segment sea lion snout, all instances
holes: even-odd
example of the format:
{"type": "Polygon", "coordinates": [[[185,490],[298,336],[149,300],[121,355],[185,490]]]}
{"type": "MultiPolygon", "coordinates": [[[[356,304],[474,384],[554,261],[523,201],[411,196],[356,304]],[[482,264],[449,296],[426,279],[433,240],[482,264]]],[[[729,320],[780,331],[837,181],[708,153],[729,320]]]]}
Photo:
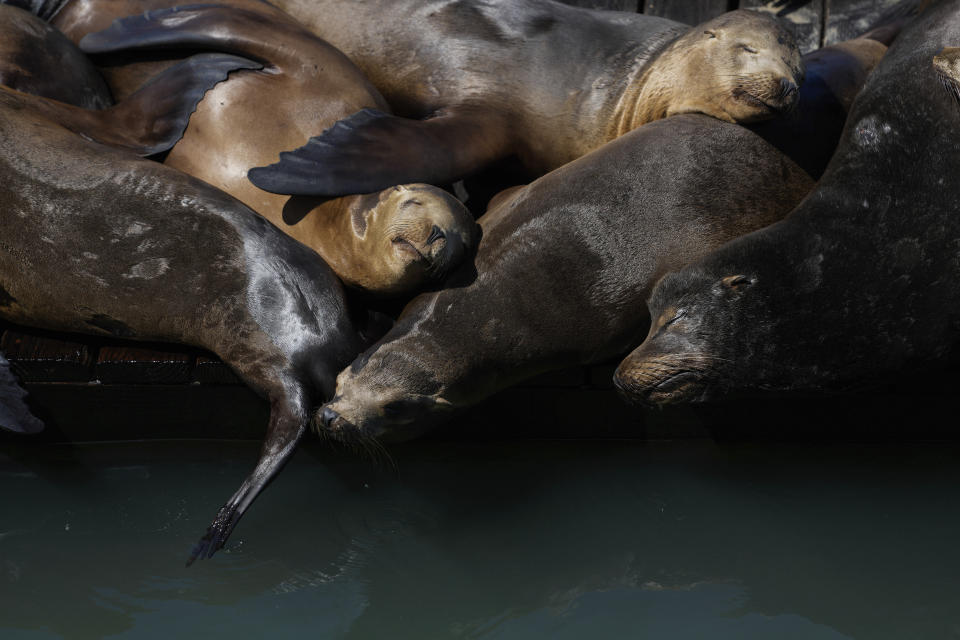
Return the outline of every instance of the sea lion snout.
{"type": "Polygon", "coordinates": [[[631,403],[647,406],[656,406],[674,403],[703,401],[709,386],[708,370],[705,365],[708,359],[697,354],[672,354],[668,353],[650,354],[642,347],[631,353],[618,367],[614,376],[614,383],[621,395],[631,403]]]}

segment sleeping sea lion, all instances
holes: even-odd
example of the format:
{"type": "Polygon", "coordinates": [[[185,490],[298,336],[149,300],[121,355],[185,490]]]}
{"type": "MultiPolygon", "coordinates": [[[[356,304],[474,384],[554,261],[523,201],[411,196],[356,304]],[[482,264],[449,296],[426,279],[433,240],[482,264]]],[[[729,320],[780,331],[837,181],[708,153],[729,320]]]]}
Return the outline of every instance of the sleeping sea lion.
{"type": "Polygon", "coordinates": [[[646,298],[658,276],[731,238],[780,218],[812,188],[814,182],[793,162],[746,128],[697,114],[670,117],[640,128],[522,188],[503,194],[480,220],[483,234],[475,261],[475,276],[466,264],[447,281],[448,289],[419,296],[408,304],[393,329],[338,376],[336,394],[317,416],[317,425],[325,435],[348,441],[355,438],[402,439],[418,434],[453,409],[475,403],[498,390],[544,371],[605,360],[629,349],[645,332],[648,319],[628,312],[646,298]]]}
{"type": "MultiPolygon", "coordinates": [[[[380,332],[376,318],[349,306],[339,281],[316,254],[284,234],[240,202],[212,186],[173,169],[88,139],[103,137],[103,122],[80,136],[60,124],[73,118],[68,108],[58,114],[52,101],[43,112],[33,108],[36,97],[7,89],[0,91],[0,282],[0,318],[14,323],[61,331],[196,345],[214,352],[250,386],[270,401],[271,415],[262,454],[256,468],[218,514],[190,558],[208,557],[220,548],[245,510],[292,454],[316,406],[332,393],[335,374],[380,332]]],[[[179,67],[168,73],[186,76],[179,67]]],[[[233,57],[213,54],[213,60],[233,57]]],[[[233,58],[242,67],[251,63],[233,58]]]]}
{"type": "Polygon", "coordinates": [[[648,15],[582,9],[547,0],[377,0],[345,3],[334,0],[274,0],[277,5],[344,52],[364,71],[402,118],[370,110],[358,112],[269,167],[250,172],[253,183],[276,193],[334,195],[345,192],[368,192],[403,182],[449,183],[497,159],[516,153],[531,175],[539,175],[560,166],[645,123],[674,114],[700,112],[731,122],[750,122],[772,117],[792,107],[803,76],[800,54],[791,33],[772,16],[750,11],[732,11],[695,27],[648,15]]]}
{"type": "MultiPolygon", "coordinates": [[[[464,205],[443,190],[423,183],[392,186],[380,192],[331,200],[295,199],[266,192],[252,185],[246,175],[249,168],[274,160],[283,149],[293,147],[357,109],[372,107],[387,109],[385,101],[346,57],[286,16],[219,5],[199,5],[154,11],[116,21],[109,29],[85,36],[80,45],[88,53],[114,53],[125,50],[175,51],[192,48],[225,51],[263,62],[265,69],[236,75],[213,90],[197,109],[183,138],[164,160],[166,164],[202,179],[238,198],[296,239],[317,251],[346,284],[380,295],[409,294],[443,278],[475,245],[476,224],[464,205]]],[[[152,0],[145,0],[140,5],[153,6],[152,0]]]]}
{"type": "Polygon", "coordinates": [[[728,393],[765,391],[831,393],[919,370],[926,371],[947,358],[960,336],[960,218],[957,207],[960,191],[960,114],[953,91],[945,91],[930,60],[946,46],[960,42],[960,2],[940,2],[904,28],[855,101],[839,147],[816,190],[783,221],[729,243],[660,282],[649,300],[649,312],[654,321],[645,342],[623,361],[616,374],[616,383],[631,399],[655,404],[716,399],[728,393]]]}
{"type": "Polygon", "coordinates": [[[0,84],[27,93],[35,94],[87,109],[101,109],[111,106],[112,100],[107,85],[94,66],[80,50],[61,33],[27,11],[8,5],[0,5],[0,84]]]}

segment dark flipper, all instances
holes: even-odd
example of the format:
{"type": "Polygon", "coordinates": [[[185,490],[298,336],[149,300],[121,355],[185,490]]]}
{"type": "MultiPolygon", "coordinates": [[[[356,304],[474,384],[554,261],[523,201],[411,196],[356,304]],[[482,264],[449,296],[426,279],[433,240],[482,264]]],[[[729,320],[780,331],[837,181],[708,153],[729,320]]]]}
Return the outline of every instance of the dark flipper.
{"type": "Polygon", "coordinates": [[[507,123],[498,114],[479,110],[453,110],[441,116],[421,121],[397,117],[372,109],[364,109],[340,121],[296,150],[280,154],[279,163],[249,170],[248,177],[254,185],[267,191],[280,194],[337,196],[378,191],[395,185],[420,182],[442,184],[452,182],[510,153],[507,123]]]}
{"type": "Polygon", "coordinates": [[[239,489],[220,510],[202,538],[193,548],[185,566],[190,566],[198,559],[211,558],[217,550],[222,548],[239,520],[250,505],[292,456],[299,442],[306,431],[306,422],[282,416],[283,412],[278,411],[274,402],[269,427],[260,459],[255,469],[244,481],[239,489]]]}
{"type": "Polygon", "coordinates": [[[283,48],[275,41],[282,38],[291,28],[300,31],[299,27],[264,18],[262,14],[218,4],[191,4],[148,12],[115,20],[108,29],[86,35],[79,43],[80,49],[88,54],[112,53],[117,51],[142,50],[211,49],[221,52],[229,52],[268,63],[268,58],[282,54],[283,48]]]}
{"type": "Polygon", "coordinates": [[[18,383],[10,368],[9,363],[4,356],[0,353],[0,428],[20,433],[38,433],[44,429],[44,424],[32,414],[24,401],[27,394],[18,383]]]}
{"type": "Polygon", "coordinates": [[[107,109],[96,111],[86,110],[56,101],[0,87],[0,91],[9,92],[19,103],[24,104],[56,123],[91,140],[146,156],[167,151],[180,140],[197,105],[209,89],[227,78],[231,71],[242,69],[260,69],[261,65],[246,59],[226,54],[203,54],[189,58],[158,75],[139,90],[120,103],[107,109]]]}
{"type": "Polygon", "coordinates": [[[144,156],[163,152],[173,147],[182,137],[191,116],[207,91],[226,79],[231,72],[243,69],[262,69],[262,64],[230,54],[209,53],[192,56],[168,69],[154,78],[125,100],[108,110],[112,115],[129,124],[126,147],[144,156]]]}

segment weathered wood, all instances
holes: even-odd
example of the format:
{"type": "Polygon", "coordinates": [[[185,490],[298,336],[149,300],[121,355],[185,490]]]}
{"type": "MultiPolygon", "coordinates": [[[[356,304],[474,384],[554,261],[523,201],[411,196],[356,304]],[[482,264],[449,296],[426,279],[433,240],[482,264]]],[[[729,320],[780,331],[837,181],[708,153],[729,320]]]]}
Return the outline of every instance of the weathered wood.
{"type": "Polygon", "coordinates": [[[0,351],[4,352],[14,371],[24,383],[57,381],[70,382],[87,382],[90,378],[92,361],[91,348],[83,344],[62,340],[34,336],[7,329],[0,340],[0,351]]]}
{"type": "Polygon", "coordinates": [[[727,11],[729,6],[727,0],[645,0],[642,11],[646,14],[662,17],[692,25],[698,24],[711,19],[727,11]]]}
{"type": "Polygon", "coordinates": [[[639,0],[559,0],[563,3],[584,8],[636,12],[639,10],[639,0]]]}
{"type": "Polygon", "coordinates": [[[203,384],[227,384],[238,385],[243,383],[230,368],[218,359],[204,356],[198,356],[196,360],[193,376],[193,381],[203,384]]]}
{"type": "Polygon", "coordinates": [[[822,47],[823,25],[822,21],[827,0],[741,0],[740,7],[746,9],[753,9],[770,13],[787,22],[792,26],[800,49],[804,54],[822,47]]]}
{"type": "Polygon", "coordinates": [[[831,44],[856,37],[868,31],[880,21],[884,14],[898,4],[905,4],[900,0],[828,0],[824,44],[831,44]]]}
{"type": "Polygon", "coordinates": [[[193,358],[190,354],[179,352],[164,352],[122,345],[101,347],[94,369],[95,378],[105,384],[188,384],[191,380],[193,358]]]}

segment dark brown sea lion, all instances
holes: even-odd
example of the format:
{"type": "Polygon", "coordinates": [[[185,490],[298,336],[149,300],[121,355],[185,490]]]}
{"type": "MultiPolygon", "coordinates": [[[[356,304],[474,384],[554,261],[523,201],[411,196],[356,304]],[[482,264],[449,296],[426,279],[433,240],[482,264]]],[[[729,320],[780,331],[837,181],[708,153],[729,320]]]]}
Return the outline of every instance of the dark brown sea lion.
{"type": "Polygon", "coordinates": [[[499,158],[517,154],[531,174],[538,175],[562,165],[647,122],[678,113],[701,112],[729,122],[750,122],[774,116],[792,106],[803,75],[801,59],[792,35],[770,15],[736,10],[694,27],[652,16],[582,9],[547,0],[517,2],[510,0],[380,0],[342,3],[335,0],[275,0],[279,6],[346,53],[367,74],[398,114],[418,121],[367,110],[346,119],[275,165],[250,174],[255,184],[273,192],[297,194],[368,192],[395,183],[414,182],[449,183],[499,158]]]}
{"type": "Polygon", "coordinates": [[[111,106],[112,100],[107,85],[94,66],[78,48],[61,33],[27,11],[8,5],[0,5],[0,84],[24,92],[43,96],[76,106],[91,109],[101,109],[111,106]]]}
{"type": "Polygon", "coordinates": [[[37,112],[21,92],[0,91],[0,228],[0,318],[14,323],[62,331],[181,343],[210,349],[270,402],[271,414],[261,458],[253,472],[221,510],[190,558],[208,557],[221,547],[242,514],[294,451],[317,405],[332,394],[336,372],[360,352],[379,329],[368,313],[349,307],[338,279],[316,254],[287,236],[243,204],[210,185],[161,164],[85,139],[62,126],[53,111],[37,112]]]}
{"type": "Polygon", "coordinates": [[[320,412],[318,426],[331,437],[400,439],[415,436],[455,408],[475,403],[500,389],[543,371],[607,359],[627,350],[647,329],[647,317],[629,314],[634,305],[641,304],[660,275],[709,251],[710,247],[781,217],[811,189],[814,182],[795,164],[745,127],[690,113],[649,124],[501,198],[497,207],[479,219],[484,232],[475,261],[475,277],[466,266],[448,280],[449,289],[419,296],[408,305],[393,329],[338,376],[336,397],[320,412]]]}
{"type": "MultiPolygon", "coordinates": [[[[476,225],[465,206],[443,190],[423,183],[394,186],[377,193],[335,199],[331,201],[294,199],[262,191],[246,179],[249,168],[275,160],[281,151],[303,143],[311,134],[325,130],[340,118],[365,107],[388,108],[379,94],[345,56],[288,17],[211,4],[154,11],[117,21],[110,29],[86,36],[80,43],[85,52],[100,53],[131,49],[165,51],[198,48],[226,51],[264,62],[265,69],[236,75],[213,90],[195,112],[182,141],[169,154],[164,163],[186,172],[230,193],[298,240],[317,251],[346,284],[380,295],[408,294],[439,280],[470,252],[476,240],[476,225]]],[[[150,0],[138,4],[151,7],[150,0]]]]}
{"type": "Polygon", "coordinates": [[[654,321],[646,341],[619,366],[615,381],[628,396],[642,402],[659,403],[716,399],[730,392],[770,391],[830,393],[931,367],[947,358],[960,336],[960,217],[956,206],[960,190],[960,116],[954,96],[942,87],[930,61],[945,45],[960,42],[960,2],[940,2],[904,28],[855,101],[839,147],[816,190],[783,221],[732,242],[658,283],[648,307],[654,321]]]}

